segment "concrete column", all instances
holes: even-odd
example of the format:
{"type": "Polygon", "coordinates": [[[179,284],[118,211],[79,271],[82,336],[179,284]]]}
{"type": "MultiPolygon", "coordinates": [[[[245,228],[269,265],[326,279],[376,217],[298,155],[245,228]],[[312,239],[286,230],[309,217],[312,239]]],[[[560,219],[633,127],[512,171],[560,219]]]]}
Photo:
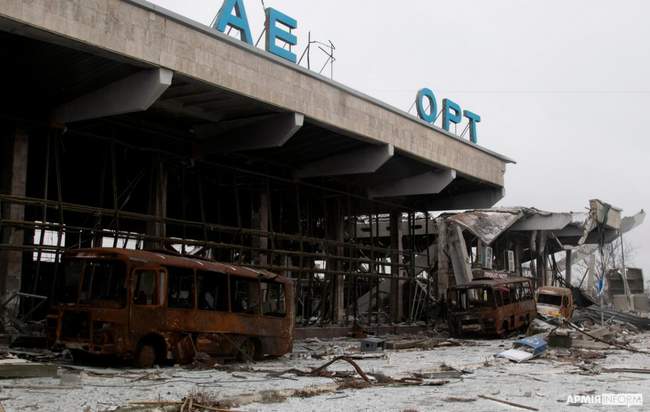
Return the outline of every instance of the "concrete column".
{"type": "MultiPolygon", "coordinates": [[[[341,325],[345,320],[344,292],[345,288],[345,283],[344,274],[337,274],[335,278],[334,293],[335,321],[341,325]]],[[[344,238],[344,223],[342,218],[339,214],[336,224],[336,240],[339,242],[343,242],[344,238]]],[[[336,254],[340,257],[344,256],[344,248],[339,245],[336,249],[336,254]]],[[[341,261],[337,261],[335,266],[337,270],[341,271],[343,267],[343,263],[341,261]]]]}
{"type": "MultiPolygon", "coordinates": [[[[22,130],[13,128],[0,137],[0,192],[15,196],[25,196],[27,175],[29,143],[28,134],[22,130]]],[[[12,295],[20,291],[21,286],[23,251],[3,250],[0,254],[0,292],[3,301],[12,295]]],[[[24,246],[25,234],[23,229],[3,227],[1,236],[0,243],[15,246],[24,246]]],[[[25,216],[24,205],[14,205],[2,204],[2,219],[23,221],[25,216]]]]}
{"type": "Polygon", "coordinates": [[[567,285],[571,286],[572,278],[572,250],[567,250],[566,253],[566,267],[565,278],[567,285]]]}
{"type": "Polygon", "coordinates": [[[404,282],[403,269],[398,266],[403,263],[403,246],[402,217],[402,212],[393,212],[390,216],[390,225],[391,247],[395,252],[391,257],[391,262],[394,263],[391,269],[391,285],[390,289],[391,303],[391,314],[392,322],[397,323],[401,322],[404,316],[403,311],[403,296],[402,289],[404,282]]]}
{"type": "MultiPolygon", "coordinates": [[[[327,238],[343,243],[344,239],[345,224],[339,200],[333,200],[328,203],[327,222],[327,238]]],[[[343,273],[329,275],[332,283],[332,305],[333,311],[332,322],[342,325],[345,320],[345,310],[344,299],[345,281],[343,273]]],[[[327,261],[327,269],[342,272],[343,266],[343,262],[337,259],[331,259],[327,261]]],[[[328,253],[340,257],[344,256],[344,247],[340,246],[328,248],[328,253]]]]}
{"type": "MultiPolygon", "coordinates": [[[[270,200],[267,191],[262,191],[259,196],[259,203],[253,206],[251,221],[252,229],[259,230],[265,232],[269,232],[269,218],[270,200]]],[[[252,246],[257,249],[268,250],[268,237],[264,236],[257,237],[253,237],[252,246]]],[[[262,251],[253,251],[253,262],[259,265],[268,265],[268,255],[262,251]]]]}
{"type": "MultiPolygon", "coordinates": [[[[167,215],[168,179],[168,173],[162,159],[159,155],[154,155],[153,159],[149,204],[149,214],[154,216],[159,219],[165,219],[167,215]]],[[[162,238],[166,238],[166,224],[161,222],[152,222],[147,225],[147,235],[162,238]]],[[[164,246],[162,241],[155,240],[145,242],[145,247],[149,249],[162,249],[164,246]]]]}
{"type": "Polygon", "coordinates": [[[547,271],[546,258],[546,247],[547,233],[544,231],[537,231],[537,274],[538,286],[547,286],[547,276],[546,269],[547,271]]]}
{"type": "Polygon", "coordinates": [[[438,270],[438,296],[440,299],[445,298],[449,287],[449,260],[446,252],[447,248],[447,225],[445,219],[440,218],[437,222],[437,229],[438,233],[437,244],[438,270]]]}

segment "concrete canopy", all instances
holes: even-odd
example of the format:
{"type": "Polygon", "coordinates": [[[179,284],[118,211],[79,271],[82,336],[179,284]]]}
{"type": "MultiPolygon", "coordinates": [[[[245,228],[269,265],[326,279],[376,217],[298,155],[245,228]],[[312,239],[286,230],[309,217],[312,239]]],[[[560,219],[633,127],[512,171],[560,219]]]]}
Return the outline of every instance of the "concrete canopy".
{"type": "MultiPolygon", "coordinates": [[[[128,0],[109,1],[37,0],[29,2],[10,0],[0,3],[0,30],[6,32],[0,38],[4,47],[21,43],[26,66],[48,68],[47,80],[32,87],[43,97],[44,112],[59,107],[59,119],[64,122],[99,116],[98,120],[128,124],[129,129],[152,131],[191,144],[194,155],[223,157],[236,150],[256,162],[265,162],[268,168],[286,169],[286,175],[306,179],[338,189],[350,187],[358,193],[369,193],[381,186],[370,177],[390,168],[391,161],[397,159],[413,171],[396,178],[405,184],[414,179],[430,189],[411,192],[403,191],[378,193],[411,208],[441,210],[450,205],[460,208],[491,206],[502,197],[505,168],[510,159],[433,127],[408,114],[328,79],[170,12],[142,1],[128,0]],[[171,84],[162,83],[159,89],[140,90],[145,104],[134,104],[135,110],[122,107],[75,118],[61,115],[65,103],[77,101],[82,107],[84,100],[112,84],[154,70],[173,73],[171,84]],[[269,119],[291,118],[295,121],[287,128],[269,119]],[[264,141],[270,123],[281,132],[268,135],[269,142],[264,141]],[[440,184],[440,176],[448,176],[446,184],[440,184]],[[39,57],[36,49],[46,51],[39,57]],[[139,110],[144,112],[118,115],[139,110]]],[[[23,82],[34,79],[14,66],[2,69],[23,82]]],[[[14,91],[18,102],[21,90],[14,91]]]]}

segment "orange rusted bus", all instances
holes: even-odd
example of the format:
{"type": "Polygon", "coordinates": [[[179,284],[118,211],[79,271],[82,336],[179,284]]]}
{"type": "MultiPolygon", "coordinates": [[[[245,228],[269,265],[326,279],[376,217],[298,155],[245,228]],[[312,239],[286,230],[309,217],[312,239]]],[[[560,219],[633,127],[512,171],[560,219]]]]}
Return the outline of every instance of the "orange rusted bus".
{"type": "Polygon", "coordinates": [[[531,279],[517,277],[504,279],[478,279],[463,285],[454,287],[449,290],[449,311],[448,318],[450,333],[454,336],[473,335],[496,336],[504,336],[513,331],[527,328],[531,321],[535,318],[537,314],[531,279]]]}
{"type": "Polygon", "coordinates": [[[292,280],[269,272],[163,253],[102,248],[70,251],[63,255],[63,277],[59,283],[59,301],[48,317],[48,335],[53,345],[66,348],[77,354],[110,355],[134,361],[137,366],[148,367],[168,361],[179,363],[191,362],[196,352],[203,352],[215,356],[236,356],[241,360],[257,360],[266,355],[279,356],[292,351],[294,324],[294,284],[292,280]]]}

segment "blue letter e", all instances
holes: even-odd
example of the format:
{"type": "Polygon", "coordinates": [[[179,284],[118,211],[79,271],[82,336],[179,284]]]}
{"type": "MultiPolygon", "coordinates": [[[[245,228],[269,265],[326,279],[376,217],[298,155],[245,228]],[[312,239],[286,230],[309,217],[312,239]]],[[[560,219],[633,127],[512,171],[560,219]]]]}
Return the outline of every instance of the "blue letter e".
{"type": "Polygon", "coordinates": [[[291,46],[297,46],[297,37],[290,32],[291,29],[297,29],[297,21],[294,19],[270,7],[266,9],[266,49],[268,52],[292,62],[296,63],[297,59],[296,54],[284,48],[277,45],[276,41],[281,40],[291,46]],[[289,31],[282,29],[276,25],[279,23],[289,28],[289,31]]]}
{"type": "Polygon", "coordinates": [[[225,0],[217,16],[215,27],[218,31],[224,33],[227,26],[229,26],[239,31],[241,40],[251,45],[253,44],[252,36],[244,5],[242,0],[225,0]],[[233,8],[235,13],[233,15],[233,8]]]}

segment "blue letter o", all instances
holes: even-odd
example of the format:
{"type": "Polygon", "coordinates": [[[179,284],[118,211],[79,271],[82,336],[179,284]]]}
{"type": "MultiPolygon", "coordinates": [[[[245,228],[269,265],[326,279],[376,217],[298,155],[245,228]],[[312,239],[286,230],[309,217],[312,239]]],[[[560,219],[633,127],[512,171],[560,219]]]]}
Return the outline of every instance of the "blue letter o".
{"type": "Polygon", "coordinates": [[[424,88],[418,91],[416,101],[417,111],[419,118],[429,123],[434,123],[437,115],[437,103],[436,98],[432,90],[424,88]],[[424,98],[428,99],[430,105],[430,109],[428,113],[425,108],[424,98]]]}

